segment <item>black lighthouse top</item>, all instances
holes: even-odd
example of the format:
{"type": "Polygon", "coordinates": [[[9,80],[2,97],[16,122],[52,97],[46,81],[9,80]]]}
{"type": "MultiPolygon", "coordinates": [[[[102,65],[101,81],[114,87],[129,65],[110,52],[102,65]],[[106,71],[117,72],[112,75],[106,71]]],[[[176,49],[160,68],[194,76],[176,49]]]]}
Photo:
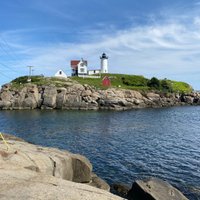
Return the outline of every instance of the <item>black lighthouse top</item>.
{"type": "Polygon", "coordinates": [[[103,59],[108,59],[108,57],[104,52],[100,58],[103,59]]]}

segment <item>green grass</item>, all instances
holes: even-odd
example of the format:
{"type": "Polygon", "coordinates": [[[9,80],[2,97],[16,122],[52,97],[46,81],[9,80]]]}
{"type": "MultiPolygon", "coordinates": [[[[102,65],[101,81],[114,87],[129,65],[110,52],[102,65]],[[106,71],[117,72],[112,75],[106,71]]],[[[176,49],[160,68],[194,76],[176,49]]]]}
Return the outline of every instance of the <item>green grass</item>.
{"type": "Polygon", "coordinates": [[[184,82],[172,81],[170,81],[173,89],[173,91],[183,93],[188,93],[192,92],[193,89],[192,88],[190,85],[184,82]]]}
{"type": "Polygon", "coordinates": [[[84,78],[73,76],[75,77],[71,77],[72,80],[74,80],[83,85],[84,84],[85,84],[96,87],[97,88],[102,88],[101,79],[97,78],[84,78]]]}
{"type": "MultiPolygon", "coordinates": [[[[31,79],[31,83],[35,84],[39,86],[45,85],[49,86],[47,85],[54,85],[58,87],[67,87],[68,85],[67,83],[71,81],[67,79],[58,78],[54,77],[48,77],[36,76],[32,76],[31,79]]],[[[22,86],[28,84],[28,76],[22,76],[24,77],[19,77],[15,79],[12,81],[11,81],[13,89],[14,88],[19,88],[24,87],[22,86]]]]}
{"type": "MultiPolygon", "coordinates": [[[[192,88],[189,84],[182,82],[174,81],[165,79],[163,80],[159,80],[156,82],[160,83],[159,87],[155,88],[150,85],[150,80],[142,76],[137,75],[115,74],[105,74],[98,78],[90,78],[72,77],[68,79],[62,79],[54,77],[50,77],[34,76],[31,77],[31,83],[35,84],[39,86],[46,85],[52,85],[52,84],[58,87],[67,87],[69,86],[69,82],[77,82],[83,85],[83,84],[87,84],[88,85],[93,86],[98,89],[108,89],[102,85],[102,80],[104,76],[109,76],[109,77],[111,81],[111,87],[116,88],[129,89],[143,91],[150,91],[154,90],[155,91],[166,92],[171,92],[188,93],[192,92],[192,88]]],[[[16,78],[16,79],[12,81],[12,87],[17,88],[21,88],[25,84],[27,84],[27,79],[28,79],[27,75],[22,77],[16,78]]]]}
{"type": "Polygon", "coordinates": [[[149,88],[147,85],[147,81],[149,80],[145,78],[142,76],[130,75],[118,74],[104,74],[106,75],[102,75],[101,78],[93,78],[95,79],[89,78],[73,77],[70,79],[75,80],[81,84],[87,84],[95,87],[99,89],[105,89],[107,88],[102,85],[102,80],[104,76],[109,76],[109,77],[111,81],[111,87],[118,88],[128,89],[139,90],[148,90],[149,88]]]}
{"type": "MultiPolygon", "coordinates": [[[[162,82],[165,81],[168,83],[169,89],[163,88],[161,84],[160,88],[157,88],[149,87],[148,84],[150,80],[142,76],[135,75],[117,74],[105,74],[110,77],[111,81],[111,87],[117,88],[128,89],[143,91],[158,90],[156,91],[165,92],[171,92],[188,93],[192,92],[193,89],[192,88],[189,84],[182,82],[167,80],[160,80],[159,79],[160,83],[164,83],[162,82]]],[[[81,84],[87,84],[95,87],[101,89],[106,89],[106,88],[102,86],[102,79],[105,75],[104,76],[103,74],[101,79],[84,78],[76,77],[72,77],[72,80],[75,80],[81,84]]]]}

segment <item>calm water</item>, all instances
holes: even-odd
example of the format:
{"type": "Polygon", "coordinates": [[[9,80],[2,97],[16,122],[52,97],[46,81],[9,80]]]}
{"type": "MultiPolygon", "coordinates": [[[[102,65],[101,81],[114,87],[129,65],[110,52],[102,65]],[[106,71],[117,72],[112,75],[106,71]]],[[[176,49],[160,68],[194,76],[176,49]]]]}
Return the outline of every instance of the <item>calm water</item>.
{"type": "Polygon", "coordinates": [[[137,179],[151,176],[155,176],[167,180],[183,191],[188,198],[193,200],[200,199],[200,107],[179,107],[175,108],[155,109],[146,109],[121,112],[65,111],[42,111],[38,110],[28,111],[0,111],[0,121],[1,131],[14,134],[25,139],[30,142],[41,145],[57,147],[87,156],[93,164],[94,170],[98,175],[105,179],[111,184],[115,182],[130,184],[137,179]]]}

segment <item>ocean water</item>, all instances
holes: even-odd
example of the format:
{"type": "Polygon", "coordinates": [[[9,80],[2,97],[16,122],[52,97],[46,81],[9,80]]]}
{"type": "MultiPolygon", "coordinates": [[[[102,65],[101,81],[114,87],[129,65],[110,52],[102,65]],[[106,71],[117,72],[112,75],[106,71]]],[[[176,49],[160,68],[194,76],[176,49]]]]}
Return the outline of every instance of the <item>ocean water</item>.
{"type": "Polygon", "coordinates": [[[15,135],[35,144],[60,148],[68,150],[74,153],[79,153],[88,157],[93,165],[94,172],[104,179],[110,184],[117,183],[122,183],[131,185],[134,180],[152,176],[160,178],[168,181],[182,191],[189,199],[194,200],[200,199],[200,107],[187,106],[189,107],[179,107],[155,109],[144,109],[119,112],[113,111],[67,111],[51,110],[45,111],[41,110],[23,111],[0,111],[0,123],[1,131],[15,135]]]}

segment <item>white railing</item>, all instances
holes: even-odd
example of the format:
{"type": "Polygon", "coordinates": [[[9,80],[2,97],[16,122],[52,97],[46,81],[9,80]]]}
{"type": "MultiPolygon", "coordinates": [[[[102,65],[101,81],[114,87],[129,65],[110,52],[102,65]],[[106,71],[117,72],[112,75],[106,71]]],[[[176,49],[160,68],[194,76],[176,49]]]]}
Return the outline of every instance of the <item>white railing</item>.
{"type": "Polygon", "coordinates": [[[96,76],[84,75],[78,75],[78,77],[85,78],[101,78],[101,76],[96,76]]]}

